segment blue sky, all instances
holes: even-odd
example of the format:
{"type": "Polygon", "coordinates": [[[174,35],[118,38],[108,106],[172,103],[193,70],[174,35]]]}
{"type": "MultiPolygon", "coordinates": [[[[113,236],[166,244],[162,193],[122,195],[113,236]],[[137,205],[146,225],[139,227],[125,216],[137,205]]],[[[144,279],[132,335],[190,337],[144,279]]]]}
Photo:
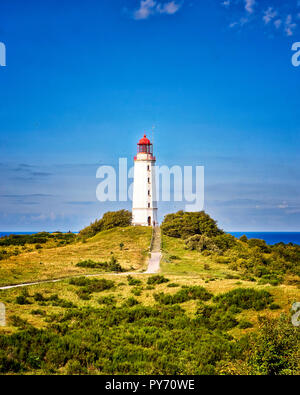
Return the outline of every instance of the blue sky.
{"type": "MultiPolygon", "coordinates": [[[[292,44],[300,40],[300,3],[296,0],[283,2],[276,0],[179,1],[139,0],[33,1],[3,0],[0,5],[0,41],[6,44],[8,65],[0,69],[0,230],[78,230],[110,209],[130,208],[130,203],[101,203],[96,200],[95,191],[99,181],[95,176],[99,164],[117,165],[119,156],[132,161],[138,139],[155,124],[155,151],[159,165],[205,165],[205,208],[226,231],[260,230],[300,231],[299,95],[300,69],[291,65],[292,44]]],[[[165,203],[160,205],[160,219],[167,213],[182,208],[184,204],[165,203]]]]}

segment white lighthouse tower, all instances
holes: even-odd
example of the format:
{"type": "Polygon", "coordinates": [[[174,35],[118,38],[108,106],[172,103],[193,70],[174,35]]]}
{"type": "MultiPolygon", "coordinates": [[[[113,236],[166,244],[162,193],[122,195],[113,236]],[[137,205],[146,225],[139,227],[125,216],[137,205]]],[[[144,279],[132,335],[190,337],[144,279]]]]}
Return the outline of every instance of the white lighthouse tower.
{"type": "Polygon", "coordinates": [[[144,137],[139,141],[138,145],[137,156],[134,157],[134,181],[133,192],[132,221],[133,225],[152,226],[158,225],[157,216],[156,186],[155,175],[155,165],[156,159],[153,155],[153,146],[145,134],[144,137]]]}

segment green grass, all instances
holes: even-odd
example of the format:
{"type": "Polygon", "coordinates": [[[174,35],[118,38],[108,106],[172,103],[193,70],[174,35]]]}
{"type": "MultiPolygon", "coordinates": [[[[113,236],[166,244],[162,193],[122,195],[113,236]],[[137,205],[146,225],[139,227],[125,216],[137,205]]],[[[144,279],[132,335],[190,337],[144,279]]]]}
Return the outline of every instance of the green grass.
{"type": "Polygon", "coordinates": [[[77,242],[61,247],[54,247],[51,245],[43,245],[41,249],[29,251],[26,245],[24,249],[20,249],[20,253],[7,259],[0,260],[0,286],[20,283],[25,282],[30,282],[90,273],[97,273],[97,269],[81,267],[75,265],[80,261],[91,260],[97,262],[110,261],[112,254],[124,269],[131,270],[141,270],[145,269],[151,237],[151,229],[146,227],[129,227],[125,228],[116,228],[102,232],[84,242],[77,242]],[[121,243],[125,244],[121,249],[120,245],[121,243]]]}

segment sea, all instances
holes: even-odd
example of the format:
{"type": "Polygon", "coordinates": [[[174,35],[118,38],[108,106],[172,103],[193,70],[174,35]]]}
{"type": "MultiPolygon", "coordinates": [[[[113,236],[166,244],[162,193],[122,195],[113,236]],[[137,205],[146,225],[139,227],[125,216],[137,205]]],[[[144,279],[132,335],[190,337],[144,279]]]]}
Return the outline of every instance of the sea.
{"type": "MultiPolygon", "coordinates": [[[[227,232],[238,238],[242,236],[242,235],[246,235],[248,239],[252,238],[265,240],[267,244],[272,245],[281,242],[286,243],[284,244],[292,243],[300,245],[300,232],[227,232]]],[[[0,237],[7,236],[13,234],[26,235],[38,233],[39,232],[0,232],[0,237]]],[[[78,233],[77,231],[73,233],[78,233]]]]}

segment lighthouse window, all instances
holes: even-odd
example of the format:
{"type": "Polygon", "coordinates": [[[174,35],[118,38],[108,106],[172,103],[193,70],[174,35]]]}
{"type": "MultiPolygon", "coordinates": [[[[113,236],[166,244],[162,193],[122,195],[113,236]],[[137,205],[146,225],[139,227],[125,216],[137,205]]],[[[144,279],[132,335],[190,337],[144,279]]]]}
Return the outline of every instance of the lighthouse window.
{"type": "Polygon", "coordinates": [[[150,170],[150,166],[148,164],[147,168],[148,172],[150,170]]]}
{"type": "Polygon", "coordinates": [[[150,208],[150,203],[148,203],[148,208],[150,208]]]}
{"type": "Polygon", "coordinates": [[[148,190],[148,196],[150,196],[150,190],[148,190]]]}
{"type": "Polygon", "coordinates": [[[150,178],[148,178],[148,183],[150,183],[150,178]]]}

